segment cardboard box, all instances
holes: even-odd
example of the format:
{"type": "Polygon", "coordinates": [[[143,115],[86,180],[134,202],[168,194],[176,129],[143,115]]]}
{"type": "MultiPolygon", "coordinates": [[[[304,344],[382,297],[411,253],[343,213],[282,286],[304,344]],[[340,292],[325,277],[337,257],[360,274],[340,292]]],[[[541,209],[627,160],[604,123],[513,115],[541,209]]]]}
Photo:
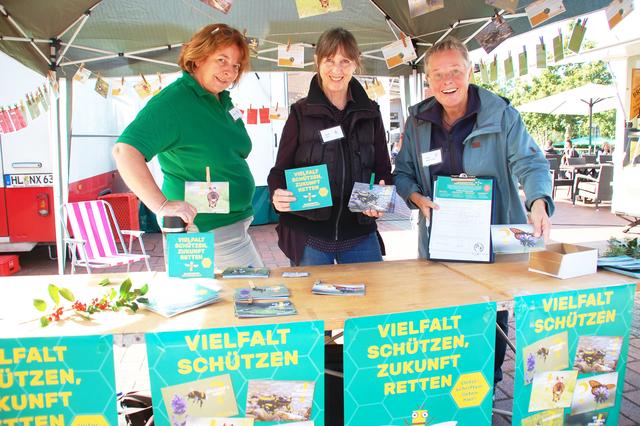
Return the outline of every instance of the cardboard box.
{"type": "Polygon", "coordinates": [[[597,249],[571,244],[560,243],[547,245],[545,251],[534,252],[530,253],[529,262],[529,271],[537,272],[563,279],[596,273],[598,253],[597,249]]]}

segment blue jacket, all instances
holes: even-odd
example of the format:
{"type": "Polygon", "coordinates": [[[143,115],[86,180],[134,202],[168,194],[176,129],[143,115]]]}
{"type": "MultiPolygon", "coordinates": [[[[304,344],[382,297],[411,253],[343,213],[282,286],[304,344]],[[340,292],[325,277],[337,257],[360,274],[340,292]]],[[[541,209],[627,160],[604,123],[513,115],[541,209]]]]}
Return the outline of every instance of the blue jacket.
{"type": "MultiPolygon", "coordinates": [[[[551,195],[552,189],[552,179],[549,169],[549,165],[542,152],[528,132],[518,112],[504,99],[482,88],[478,88],[480,99],[480,106],[475,127],[464,141],[463,168],[467,175],[473,176],[494,177],[496,184],[495,189],[494,224],[515,224],[527,222],[525,207],[529,210],[533,201],[542,198],[546,201],[549,216],[553,215],[554,205],[551,195]],[[526,198],[524,207],[518,193],[518,182],[522,185],[526,198]]],[[[394,172],[397,191],[411,209],[417,207],[407,199],[414,191],[431,197],[432,181],[428,167],[422,167],[422,154],[430,151],[431,140],[431,122],[418,119],[416,115],[432,106],[436,102],[435,98],[429,98],[410,108],[410,116],[406,123],[402,149],[398,155],[394,172]]],[[[419,226],[419,257],[428,257],[428,233],[425,223],[425,218],[420,213],[419,226]]]]}

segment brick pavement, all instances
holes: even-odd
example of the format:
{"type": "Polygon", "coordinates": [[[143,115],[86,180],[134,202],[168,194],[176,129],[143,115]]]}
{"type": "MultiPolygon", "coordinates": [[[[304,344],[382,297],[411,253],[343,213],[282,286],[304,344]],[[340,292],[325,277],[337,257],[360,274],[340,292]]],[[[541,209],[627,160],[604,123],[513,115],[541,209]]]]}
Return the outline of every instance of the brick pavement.
{"type": "MultiPolygon", "coordinates": [[[[551,237],[558,241],[577,243],[599,248],[605,247],[607,239],[611,236],[619,237],[624,236],[621,232],[626,223],[612,214],[604,207],[597,211],[592,207],[579,204],[575,206],[565,200],[560,200],[553,218],[554,226],[551,237]]],[[[620,422],[620,426],[640,425],[640,310],[636,309],[632,327],[620,422]]],[[[408,217],[408,212],[400,205],[400,212],[385,218],[379,222],[379,228],[385,242],[387,250],[386,260],[405,259],[416,258],[417,252],[416,234],[408,217]]],[[[117,348],[116,359],[131,372],[118,377],[118,389],[123,391],[148,387],[148,376],[139,372],[147,372],[142,335],[116,336],[117,348]]],[[[289,266],[288,260],[278,248],[275,225],[251,226],[250,233],[266,265],[270,267],[289,266]]],[[[57,270],[55,262],[48,260],[46,247],[39,247],[28,254],[23,254],[19,257],[23,267],[20,275],[47,274],[55,274],[57,270]]],[[[504,381],[497,387],[495,407],[504,410],[510,411],[512,406],[514,374],[514,355],[508,349],[505,364],[504,381]]],[[[161,238],[159,234],[150,234],[145,236],[145,245],[151,257],[151,267],[155,270],[164,270],[161,238]]],[[[502,415],[494,415],[493,425],[510,425],[510,418],[502,415]]],[[[510,337],[515,335],[513,318],[510,324],[510,337]]],[[[640,228],[635,228],[629,236],[637,236],[640,232],[640,228]]],[[[144,264],[138,264],[131,270],[144,270],[144,264]]],[[[635,306],[640,305],[640,296],[636,296],[635,306]]]]}

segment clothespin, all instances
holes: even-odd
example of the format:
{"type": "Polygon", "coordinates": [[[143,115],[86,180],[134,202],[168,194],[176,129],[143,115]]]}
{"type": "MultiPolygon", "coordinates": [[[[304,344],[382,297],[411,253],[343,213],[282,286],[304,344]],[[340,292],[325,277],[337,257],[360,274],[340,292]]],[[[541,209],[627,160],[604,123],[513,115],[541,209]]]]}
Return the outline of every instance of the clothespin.
{"type": "Polygon", "coordinates": [[[78,69],[78,71],[82,71],[84,68],[84,63],[81,63],[78,69]]]}
{"type": "Polygon", "coordinates": [[[581,26],[581,18],[578,18],[577,21],[576,25],[579,26],[581,26]]]}
{"type": "Polygon", "coordinates": [[[526,45],[523,45],[523,52],[526,53],[526,45]]]}
{"type": "Polygon", "coordinates": [[[124,87],[125,82],[125,78],[123,75],[121,78],[121,86],[124,87]]]}
{"type": "Polygon", "coordinates": [[[560,27],[558,27],[558,34],[561,38],[562,36],[562,31],[560,27]]]}
{"type": "Polygon", "coordinates": [[[402,32],[400,32],[400,36],[404,47],[407,48],[407,46],[406,35],[402,32]]]}
{"type": "Polygon", "coordinates": [[[368,90],[369,90],[367,81],[365,79],[365,89],[368,90]]]}
{"type": "Polygon", "coordinates": [[[540,43],[540,44],[544,45],[544,41],[543,36],[541,36],[539,37],[540,43]]]}
{"type": "Polygon", "coordinates": [[[236,303],[247,304],[253,304],[253,298],[248,298],[250,299],[242,300],[236,300],[236,303]]]}
{"type": "Polygon", "coordinates": [[[288,38],[286,50],[288,52],[290,48],[291,44],[291,40],[289,39],[288,38]]]}
{"type": "Polygon", "coordinates": [[[247,38],[246,33],[247,35],[247,30],[248,29],[244,28],[242,33],[244,38],[246,39],[247,38]]]}
{"type": "Polygon", "coordinates": [[[248,283],[251,289],[254,290],[256,289],[256,287],[252,280],[249,280],[248,283]]]}
{"type": "Polygon", "coordinates": [[[141,77],[145,85],[149,86],[149,84],[144,75],[145,74],[140,73],[140,77],[141,77]]]}
{"type": "Polygon", "coordinates": [[[504,20],[500,14],[498,10],[499,9],[494,9],[494,14],[495,12],[494,19],[495,23],[498,25],[503,24],[504,22],[504,20]]]}
{"type": "Polygon", "coordinates": [[[369,188],[371,191],[373,188],[373,187],[375,180],[375,172],[372,172],[370,177],[369,188]]]}
{"type": "Polygon", "coordinates": [[[586,25],[588,18],[585,18],[582,24],[583,28],[587,26],[586,25]]]}
{"type": "Polygon", "coordinates": [[[277,112],[279,104],[278,100],[276,103],[275,110],[277,112]]]}
{"type": "Polygon", "coordinates": [[[211,182],[210,173],[210,167],[208,166],[206,166],[206,182],[208,186],[211,182]]]}

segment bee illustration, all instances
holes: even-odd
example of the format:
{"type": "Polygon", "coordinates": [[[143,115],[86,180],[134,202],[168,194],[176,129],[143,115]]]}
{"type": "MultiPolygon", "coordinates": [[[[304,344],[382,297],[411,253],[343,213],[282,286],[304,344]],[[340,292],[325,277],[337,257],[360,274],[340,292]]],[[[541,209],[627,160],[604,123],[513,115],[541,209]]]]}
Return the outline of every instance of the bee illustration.
{"type": "Polygon", "coordinates": [[[595,364],[599,364],[603,363],[606,353],[598,349],[593,349],[591,350],[583,350],[581,356],[582,360],[590,367],[594,366],[595,364]]]}
{"type": "Polygon", "coordinates": [[[614,384],[603,384],[595,380],[589,380],[589,384],[591,388],[591,392],[594,397],[595,403],[602,403],[606,402],[610,395],[611,390],[615,389],[616,385],[614,384]]]}
{"type": "Polygon", "coordinates": [[[407,420],[405,420],[405,424],[410,426],[415,425],[427,425],[429,421],[428,422],[429,413],[428,415],[428,410],[422,409],[418,409],[420,410],[416,410],[412,411],[411,418],[411,423],[407,422],[407,420]]]}
{"type": "Polygon", "coordinates": [[[543,361],[547,361],[546,360],[550,352],[548,348],[542,347],[540,347],[536,353],[538,356],[543,358],[543,361]]]}
{"type": "Polygon", "coordinates": [[[217,188],[213,186],[209,186],[209,191],[206,196],[207,198],[208,204],[210,208],[215,208],[220,197],[219,193],[217,192],[217,188]]]}
{"type": "Polygon", "coordinates": [[[194,405],[198,403],[200,407],[202,407],[206,399],[206,394],[207,393],[196,390],[191,390],[187,395],[187,399],[191,401],[194,405]]]}
{"type": "Polygon", "coordinates": [[[327,9],[328,8],[330,4],[330,0],[319,0],[320,4],[323,9],[327,9]]]}
{"type": "Polygon", "coordinates": [[[510,227],[510,231],[513,233],[515,238],[519,241],[522,246],[527,247],[534,247],[536,243],[537,239],[532,233],[522,230],[518,228],[510,227]]]}
{"type": "Polygon", "coordinates": [[[555,402],[559,402],[560,399],[565,390],[564,378],[556,377],[556,382],[553,386],[552,389],[552,401],[555,402]]]}

